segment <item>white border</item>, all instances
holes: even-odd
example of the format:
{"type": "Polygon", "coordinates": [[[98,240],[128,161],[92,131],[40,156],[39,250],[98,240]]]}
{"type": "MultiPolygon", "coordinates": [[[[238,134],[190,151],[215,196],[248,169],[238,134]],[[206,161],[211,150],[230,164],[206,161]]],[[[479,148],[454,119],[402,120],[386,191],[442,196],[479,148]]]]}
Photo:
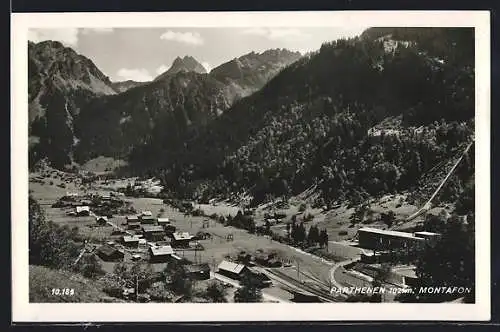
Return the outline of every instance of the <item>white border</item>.
{"type": "Polygon", "coordinates": [[[12,107],[11,111],[12,231],[12,319],[16,322],[78,322],[93,321],[98,322],[127,321],[256,321],[345,320],[438,320],[449,321],[490,320],[490,16],[488,11],[345,11],[341,12],[262,12],[168,13],[12,13],[11,30],[11,65],[12,107]],[[256,26],[273,27],[281,26],[306,27],[350,27],[354,26],[404,26],[475,27],[476,35],[476,123],[475,133],[476,171],[476,281],[477,298],[475,304],[368,304],[349,303],[333,304],[117,304],[31,304],[28,300],[28,180],[27,49],[27,32],[28,28],[85,27],[248,27],[256,26]]]}

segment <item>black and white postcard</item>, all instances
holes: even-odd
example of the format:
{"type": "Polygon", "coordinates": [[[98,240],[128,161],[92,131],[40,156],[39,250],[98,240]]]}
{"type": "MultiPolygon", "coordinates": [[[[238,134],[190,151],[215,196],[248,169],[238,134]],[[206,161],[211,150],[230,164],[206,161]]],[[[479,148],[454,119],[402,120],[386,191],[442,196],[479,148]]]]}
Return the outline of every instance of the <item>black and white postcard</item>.
{"type": "Polygon", "coordinates": [[[106,13],[12,14],[12,221],[13,321],[159,321],[438,320],[486,320],[490,318],[490,35],[489,12],[432,12],[320,12],[106,13]]]}

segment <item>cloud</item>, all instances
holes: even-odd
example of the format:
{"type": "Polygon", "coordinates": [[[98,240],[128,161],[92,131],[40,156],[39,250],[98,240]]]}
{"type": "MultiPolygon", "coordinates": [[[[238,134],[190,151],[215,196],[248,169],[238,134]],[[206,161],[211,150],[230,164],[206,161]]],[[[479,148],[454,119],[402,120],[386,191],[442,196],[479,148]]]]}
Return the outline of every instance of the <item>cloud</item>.
{"type": "Polygon", "coordinates": [[[159,66],[156,70],[156,74],[159,75],[160,75],[167,71],[167,70],[171,67],[163,64],[159,66]]]}
{"type": "Polygon", "coordinates": [[[272,40],[286,40],[291,41],[302,40],[306,39],[311,36],[296,28],[250,28],[242,31],[243,34],[259,36],[272,40]]]}
{"type": "Polygon", "coordinates": [[[81,33],[86,35],[89,34],[93,33],[98,34],[106,34],[111,33],[115,30],[112,28],[108,28],[102,27],[100,28],[83,28],[81,29],[81,33]]]}
{"type": "Polygon", "coordinates": [[[210,63],[206,62],[203,62],[201,63],[204,68],[206,69],[207,73],[209,73],[211,71],[212,67],[210,63]]]}
{"type": "Polygon", "coordinates": [[[147,70],[143,68],[131,69],[126,68],[122,68],[118,70],[117,75],[119,78],[119,80],[131,80],[139,82],[144,82],[151,81],[154,79],[153,78],[147,70]]]}
{"type": "Polygon", "coordinates": [[[174,32],[170,30],[169,30],[165,32],[159,38],[163,40],[174,41],[191,45],[200,45],[204,44],[204,41],[200,34],[196,32],[174,32]]]}
{"type": "Polygon", "coordinates": [[[28,34],[28,40],[35,42],[39,42],[49,40],[59,41],[67,46],[75,47],[78,43],[78,28],[50,28],[48,29],[29,29],[28,34]]]}

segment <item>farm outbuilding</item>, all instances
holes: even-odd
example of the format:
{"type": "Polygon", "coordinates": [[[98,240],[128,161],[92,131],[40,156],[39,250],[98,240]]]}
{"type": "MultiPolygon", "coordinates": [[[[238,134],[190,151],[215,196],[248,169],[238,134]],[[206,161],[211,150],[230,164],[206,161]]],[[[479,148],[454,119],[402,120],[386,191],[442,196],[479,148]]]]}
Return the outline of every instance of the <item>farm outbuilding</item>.
{"type": "Polygon", "coordinates": [[[193,238],[194,236],[191,235],[187,232],[174,232],[176,233],[172,233],[171,237],[172,241],[171,239],[172,246],[177,247],[188,247],[190,242],[193,238]]]}
{"type": "Polygon", "coordinates": [[[127,223],[134,222],[139,222],[139,217],[134,215],[129,215],[131,216],[126,216],[126,221],[127,223]]]}
{"type": "Polygon", "coordinates": [[[149,248],[150,260],[152,262],[165,262],[169,261],[174,253],[174,251],[171,246],[153,246],[149,248]]]}
{"type": "Polygon", "coordinates": [[[131,230],[138,229],[142,228],[141,227],[141,223],[138,221],[134,222],[131,222],[127,223],[127,228],[131,230]]]}
{"type": "Polygon", "coordinates": [[[77,206],[75,211],[78,217],[79,216],[89,216],[90,214],[90,210],[89,206],[77,206]]]}
{"type": "Polygon", "coordinates": [[[255,262],[264,266],[271,267],[281,267],[282,265],[281,261],[277,257],[276,253],[257,253],[255,256],[255,262]]]}
{"type": "Polygon", "coordinates": [[[108,220],[107,216],[96,216],[96,223],[99,225],[103,226],[107,224],[108,220]]]}
{"type": "Polygon", "coordinates": [[[142,230],[144,238],[149,239],[147,240],[156,241],[163,240],[165,236],[165,233],[162,226],[152,225],[142,225],[142,230]]]}
{"type": "Polygon", "coordinates": [[[170,224],[170,219],[168,218],[158,218],[157,220],[157,224],[161,226],[165,226],[170,224]]]}
{"type": "Polygon", "coordinates": [[[155,224],[156,220],[156,218],[152,216],[146,216],[142,215],[139,217],[141,224],[155,224]]]}
{"type": "Polygon", "coordinates": [[[97,254],[102,260],[107,261],[114,261],[123,260],[124,256],[124,252],[117,249],[107,244],[102,246],[97,249],[97,254]]]}
{"type": "Polygon", "coordinates": [[[239,264],[232,262],[224,260],[219,264],[217,272],[220,274],[235,280],[240,280],[245,274],[250,272],[247,266],[242,264],[239,264]]]}
{"type": "Polygon", "coordinates": [[[136,248],[138,247],[140,238],[136,236],[133,236],[125,235],[122,237],[122,241],[124,245],[130,248],[136,248]]]}

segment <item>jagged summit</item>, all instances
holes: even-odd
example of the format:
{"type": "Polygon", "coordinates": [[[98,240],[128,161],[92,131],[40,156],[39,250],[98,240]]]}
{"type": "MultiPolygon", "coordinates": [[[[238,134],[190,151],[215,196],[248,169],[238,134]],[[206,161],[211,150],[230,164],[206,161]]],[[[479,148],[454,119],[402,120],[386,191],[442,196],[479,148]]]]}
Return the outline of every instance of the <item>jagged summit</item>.
{"type": "Polygon", "coordinates": [[[166,71],[158,76],[155,80],[160,80],[168,76],[174,75],[180,72],[194,72],[202,74],[206,74],[207,72],[204,66],[193,57],[187,55],[182,58],[178,56],[174,60],[170,68],[166,71]]]}
{"type": "Polygon", "coordinates": [[[43,80],[48,77],[61,88],[66,88],[73,89],[77,86],[86,90],[89,90],[97,94],[113,94],[116,92],[110,87],[111,82],[108,76],[101,72],[93,62],[92,60],[74,51],[72,48],[64,46],[61,42],[57,41],[48,40],[37,43],[29,42],[28,46],[29,58],[29,66],[30,72],[38,73],[38,79],[43,80]]]}

